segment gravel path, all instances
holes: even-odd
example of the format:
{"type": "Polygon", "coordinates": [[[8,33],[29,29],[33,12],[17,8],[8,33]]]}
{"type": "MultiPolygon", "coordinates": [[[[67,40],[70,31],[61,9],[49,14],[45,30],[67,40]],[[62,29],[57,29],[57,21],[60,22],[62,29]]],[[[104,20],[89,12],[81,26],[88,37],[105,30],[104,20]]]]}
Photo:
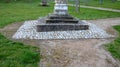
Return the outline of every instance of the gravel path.
{"type": "MultiPolygon", "coordinates": [[[[42,58],[39,67],[120,67],[120,63],[115,60],[108,52],[103,49],[103,44],[111,42],[114,39],[108,38],[110,39],[83,39],[67,40],[22,40],[17,40],[19,41],[36,46],[39,46],[41,50],[42,58]]],[[[117,34],[115,30],[113,29],[112,28],[113,25],[117,25],[120,24],[120,18],[108,18],[110,19],[105,19],[91,20],[87,20],[92,23],[93,23],[102,29],[106,30],[107,32],[107,33],[111,34],[115,36],[117,36],[117,34]]],[[[12,38],[12,36],[22,24],[23,23],[15,23],[10,25],[9,25],[5,27],[6,28],[0,30],[3,34],[10,38],[12,38]]]]}

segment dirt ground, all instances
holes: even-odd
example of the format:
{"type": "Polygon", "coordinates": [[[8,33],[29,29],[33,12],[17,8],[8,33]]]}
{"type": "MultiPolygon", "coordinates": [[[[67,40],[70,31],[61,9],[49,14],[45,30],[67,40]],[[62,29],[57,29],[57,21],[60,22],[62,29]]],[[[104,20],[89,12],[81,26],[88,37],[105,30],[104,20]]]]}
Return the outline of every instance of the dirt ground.
{"type": "MultiPolygon", "coordinates": [[[[39,64],[39,67],[120,67],[120,62],[116,60],[111,56],[109,52],[106,51],[103,45],[112,41],[115,38],[111,38],[107,39],[83,39],[67,40],[15,40],[17,41],[24,42],[22,43],[33,45],[39,47],[40,47],[42,58],[39,64]]],[[[107,33],[114,35],[117,37],[117,33],[112,27],[112,26],[120,24],[120,18],[108,18],[110,19],[105,19],[91,20],[87,20],[90,22],[95,24],[99,27],[107,31],[107,33]]],[[[11,24],[0,30],[5,36],[11,39],[12,39],[12,36],[23,23],[21,22],[19,23],[17,23],[11,24]]]]}

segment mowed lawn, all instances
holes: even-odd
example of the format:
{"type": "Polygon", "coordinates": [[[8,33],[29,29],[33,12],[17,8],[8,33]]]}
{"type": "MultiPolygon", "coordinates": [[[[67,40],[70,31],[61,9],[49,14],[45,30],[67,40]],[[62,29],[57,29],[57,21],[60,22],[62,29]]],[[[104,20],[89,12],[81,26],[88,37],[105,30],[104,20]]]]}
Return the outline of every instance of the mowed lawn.
{"type": "Polygon", "coordinates": [[[39,48],[31,46],[25,45],[23,43],[17,42],[12,41],[8,39],[0,33],[0,67],[38,67],[38,65],[40,58],[40,53],[39,48]]]}
{"type": "Polygon", "coordinates": [[[0,27],[4,27],[4,26],[14,22],[22,21],[29,20],[37,19],[41,16],[45,16],[46,15],[50,12],[52,12],[53,7],[39,7],[38,4],[40,3],[6,3],[2,4],[4,3],[0,3],[0,27]]]}
{"type": "MultiPolygon", "coordinates": [[[[38,67],[40,59],[40,49],[37,47],[25,45],[24,44],[19,42],[15,42],[7,38],[1,34],[3,32],[0,32],[0,67],[38,67]]],[[[21,4],[10,3],[8,4],[4,3],[0,3],[0,27],[3,27],[13,22],[24,21],[22,20],[34,19],[29,17],[29,16],[34,17],[35,20],[36,16],[35,18],[36,14],[35,14],[30,11],[34,11],[31,9],[29,9],[29,4],[24,4],[23,2],[23,6],[21,2],[21,4]],[[26,12],[27,10],[27,14],[26,12]]],[[[43,12],[41,15],[44,14],[43,12]]]]}
{"type": "MultiPolygon", "coordinates": [[[[80,4],[83,5],[91,6],[100,7],[109,8],[116,9],[120,10],[120,1],[114,1],[114,2],[111,0],[103,0],[102,4],[100,4],[100,0],[80,0],[80,4]]],[[[74,2],[71,1],[69,2],[74,4],[76,2],[72,1],[74,2]]]]}
{"type": "MultiPolygon", "coordinates": [[[[28,20],[38,19],[40,17],[46,16],[48,14],[53,12],[53,7],[54,9],[53,3],[50,3],[50,6],[46,7],[42,7],[38,5],[39,3],[40,2],[36,2],[32,3],[6,3],[8,4],[4,3],[0,3],[0,27],[3,27],[9,24],[14,22],[18,22],[28,20]]],[[[98,10],[90,9],[81,8],[79,13],[78,14],[75,10],[75,7],[71,7],[70,5],[69,9],[69,13],[72,15],[81,19],[96,19],[105,18],[109,18],[120,17],[120,13],[110,12],[106,11],[102,11],[98,10]]]]}

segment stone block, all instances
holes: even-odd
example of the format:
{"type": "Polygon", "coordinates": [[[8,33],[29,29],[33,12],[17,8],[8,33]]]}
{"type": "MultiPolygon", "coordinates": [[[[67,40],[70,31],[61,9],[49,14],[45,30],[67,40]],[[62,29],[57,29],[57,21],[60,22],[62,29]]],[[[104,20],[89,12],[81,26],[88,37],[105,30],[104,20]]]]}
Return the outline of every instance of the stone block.
{"type": "Polygon", "coordinates": [[[73,24],[44,24],[42,25],[37,25],[37,31],[39,32],[43,32],[56,31],[65,31],[78,30],[88,30],[89,28],[89,26],[87,25],[73,24]]]}
{"type": "Polygon", "coordinates": [[[78,20],[66,19],[46,19],[46,23],[78,23],[78,20]]]}

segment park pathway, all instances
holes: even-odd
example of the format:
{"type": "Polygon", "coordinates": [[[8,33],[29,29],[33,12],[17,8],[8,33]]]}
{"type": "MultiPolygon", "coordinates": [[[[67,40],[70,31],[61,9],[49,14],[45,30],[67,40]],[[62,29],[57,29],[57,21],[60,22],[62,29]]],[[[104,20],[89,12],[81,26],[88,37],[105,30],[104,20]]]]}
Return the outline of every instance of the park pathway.
{"type": "MultiPolygon", "coordinates": [[[[108,8],[97,7],[91,6],[80,5],[80,7],[85,8],[95,9],[100,10],[109,11],[116,12],[120,12],[120,10],[108,8]]],[[[74,6],[76,5],[70,4],[68,5],[72,6],[74,6]]]]}

